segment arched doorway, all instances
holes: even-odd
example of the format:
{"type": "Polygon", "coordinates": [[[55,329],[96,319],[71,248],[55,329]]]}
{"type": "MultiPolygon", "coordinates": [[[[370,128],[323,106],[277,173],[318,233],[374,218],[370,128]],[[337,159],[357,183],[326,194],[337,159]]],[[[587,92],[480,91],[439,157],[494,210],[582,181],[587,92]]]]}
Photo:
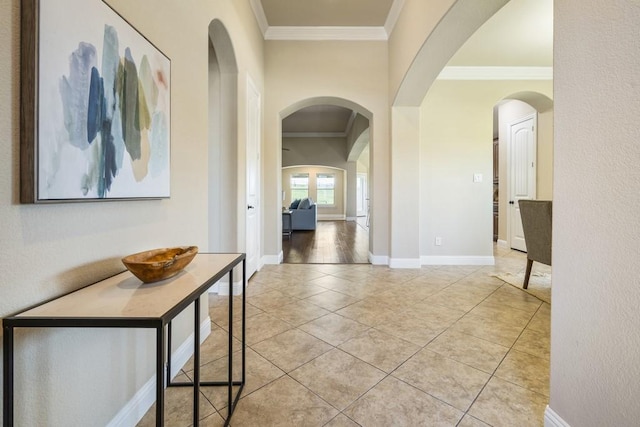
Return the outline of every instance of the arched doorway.
{"type": "MultiPolygon", "coordinates": [[[[370,158],[360,162],[363,151],[369,156],[371,152],[368,148],[372,114],[364,108],[348,100],[330,97],[319,97],[299,101],[280,112],[281,121],[280,136],[282,176],[280,182],[280,192],[282,196],[283,208],[288,207],[293,198],[290,182],[291,177],[284,172],[293,166],[302,180],[311,184],[309,188],[317,203],[317,217],[321,220],[328,220],[352,222],[347,230],[357,226],[355,222],[358,212],[358,174],[369,176],[370,158]],[[324,180],[338,186],[335,190],[321,190],[337,194],[338,199],[332,199],[330,203],[317,197],[320,191],[315,182],[322,175],[324,180]],[[327,169],[318,175],[318,167],[327,169]],[[325,172],[332,169],[340,173],[325,172]]],[[[362,230],[357,230],[358,236],[365,236],[364,245],[362,237],[352,244],[354,253],[346,257],[328,258],[326,262],[368,262],[370,247],[369,228],[362,230]],[[357,261],[344,261],[351,259],[357,261]]],[[[323,257],[313,257],[315,263],[323,257]]],[[[287,240],[287,250],[291,242],[287,240]]]]}
{"type": "Polygon", "coordinates": [[[209,26],[209,111],[208,115],[209,127],[209,145],[208,159],[209,167],[208,186],[209,234],[208,238],[209,250],[213,252],[234,252],[238,247],[237,235],[238,201],[237,175],[238,171],[237,142],[237,131],[238,121],[237,114],[238,72],[236,58],[228,32],[220,20],[213,20],[209,26]]]}
{"type": "Polygon", "coordinates": [[[497,228],[497,242],[500,246],[514,248],[512,235],[522,228],[518,225],[519,213],[512,212],[516,206],[512,193],[514,189],[513,152],[512,148],[511,128],[529,117],[535,117],[535,148],[534,181],[533,185],[536,190],[533,198],[545,200],[552,200],[553,196],[553,100],[545,94],[533,91],[521,91],[506,96],[495,106],[494,135],[498,149],[497,155],[494,159],[494,191],[495,212],[498,221],[497,228]]]}
{"type": "MultiPolygon", "coordinates": [[[[508,16],[511,29],[520,18],[526,20],[528,15],[517,15],[512,12],[526,6],[522,2],[500,1],[475,2],[460,0],[455,2],[424,43],[406,74],[394,101],[392,120],[393,137],[392,152],[392,171],[402,168],[406,180],[392,180],[392,239],[391,243],[392,265],[413,266],[428,264],[490,264],[494,263],[492,239],[492,189],[491,174],[492,127],[490,117],[493,105],[507,95],[529,90],[552,96],[551,74],[530,78],[529,74],[515,73],[527,67],[520,50],[527,44],[500,51],[510,54],[516,51],[519,62],[494,63],[495,57],[486,57],[485,62],[473,54],[482,49],[468,50],[477,31],[486,38],[498,32],[486,30],[499,19],[502,25],[508,16]],[[403,208],[409,201],[401,195],[408,181],[419,182],[423,187],[420,191],[421,213],[409,217],[403,208]],[[443,76],[441,72],[445,65],[469,73],[443,76]],[[481,74],[503,68],[513,72],[492,76],[481,74]],[[413,234],[405,233],[408,224],[413,234]]],[[[552,65],[534,62],[534,66],[552,65]]],[[[550,49],[549,55],[541,60],[553,57],[550,49]]]]}

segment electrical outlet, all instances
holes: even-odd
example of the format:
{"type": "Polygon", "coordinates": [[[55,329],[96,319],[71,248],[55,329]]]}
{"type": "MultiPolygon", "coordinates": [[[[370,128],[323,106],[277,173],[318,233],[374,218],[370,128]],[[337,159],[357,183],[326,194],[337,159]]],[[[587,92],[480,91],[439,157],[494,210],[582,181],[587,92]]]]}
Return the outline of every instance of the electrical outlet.
{"type": "Polygon", "coordinates": [[[435,245],[437,246],[441,246],[442,244],[442,237],[435,237],[435,245]]]}

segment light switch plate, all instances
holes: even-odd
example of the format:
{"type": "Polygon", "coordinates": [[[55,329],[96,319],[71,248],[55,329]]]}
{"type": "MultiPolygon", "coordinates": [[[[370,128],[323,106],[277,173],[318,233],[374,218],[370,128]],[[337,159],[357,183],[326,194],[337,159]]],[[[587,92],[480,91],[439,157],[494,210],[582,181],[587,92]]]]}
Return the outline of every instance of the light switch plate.
{"type": "Polygon", "coordinates": [[[483,178],[483,175],[480,173],[476,173],[475,175],[474,173],[473,181],[474,183],[478,183],[482,182],[483,178]]]}

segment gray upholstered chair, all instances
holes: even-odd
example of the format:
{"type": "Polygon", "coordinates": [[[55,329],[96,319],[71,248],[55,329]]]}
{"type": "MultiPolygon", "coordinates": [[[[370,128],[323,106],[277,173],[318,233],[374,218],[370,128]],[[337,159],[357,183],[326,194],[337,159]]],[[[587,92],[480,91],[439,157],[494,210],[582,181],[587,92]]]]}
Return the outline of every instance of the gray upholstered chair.
{"type": "Polygon", "coordinates": [[[527,250],[527,264],[523,287],[527,290],[533,262],[535,261],[551,266],[552,220],[552,201],[536,200],[518,200],[527,250]]]}

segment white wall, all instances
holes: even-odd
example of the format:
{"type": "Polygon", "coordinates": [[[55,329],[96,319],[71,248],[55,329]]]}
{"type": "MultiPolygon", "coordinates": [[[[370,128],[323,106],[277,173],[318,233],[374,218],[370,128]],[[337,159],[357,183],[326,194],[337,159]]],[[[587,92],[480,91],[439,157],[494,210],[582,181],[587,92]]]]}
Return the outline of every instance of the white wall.
{"type": "Polygon", "coordinates": [[[640,209],[640,145],[638,141],[637,119],[640,115],[640,103],[638,99],[640,55],[637,30],[640,26],[640,3],[633,1],[562,0],[554,2],[554,49],[555,109],[553,263],[550,408],[568,424],[575,427],[618,426],[638,425],[640,418],[640,350],[640,278],[638,213],[640,209]]]}
{"type": "Polygon", "coordinates": [[[430,89],[421,107],[420,132],[420,255],[436,263],[440,257],[463,257],[458,262],[463,262],[465,256],[471,261],[476,257],[493,257],[492,183],[493,171],[493,106],[508,95],[524,90],[535,91],[551,97],[552,81],[467,81],[437,80],[430,89]],[[483,174],[483,183],[473,183],[473,177],[477,173],[483,174]],[[443,246],[434,246],[435,236],[442,237],[443,246]]]}
{"type": "MultiPolygon", "coordinates": [[[[0,316],[6,316],[29,306],[88,284],[123,270],[120,258],[131,253],[156,247],[191,244],[207,250],[207,131],[207,42],[209,21],[217,17],[226,25],[234,42],[242,80],[248,72],[262,88],[262,41],[247,1],[219,2],[195,0],[190,7],[170,0],[111,0],[107,1],[172,59],[172,97],[171,198],[167,200],[38,205],[18,205],[20,47],[19,0],[7,0],[0,3],[0,118],[0,216],[3,222],[0,232],[0,316]]],[[[154,372],[154,337],[151,331],[89,330],[49,330],[20,332],[16,341],[16,425],[106,425],[154,372]]],[[[185,339],[191,314],[176,322],[175,347],[185,339]]],[[[244,105],[241,101],[239,127],[243,127],[244,105]]]]}

